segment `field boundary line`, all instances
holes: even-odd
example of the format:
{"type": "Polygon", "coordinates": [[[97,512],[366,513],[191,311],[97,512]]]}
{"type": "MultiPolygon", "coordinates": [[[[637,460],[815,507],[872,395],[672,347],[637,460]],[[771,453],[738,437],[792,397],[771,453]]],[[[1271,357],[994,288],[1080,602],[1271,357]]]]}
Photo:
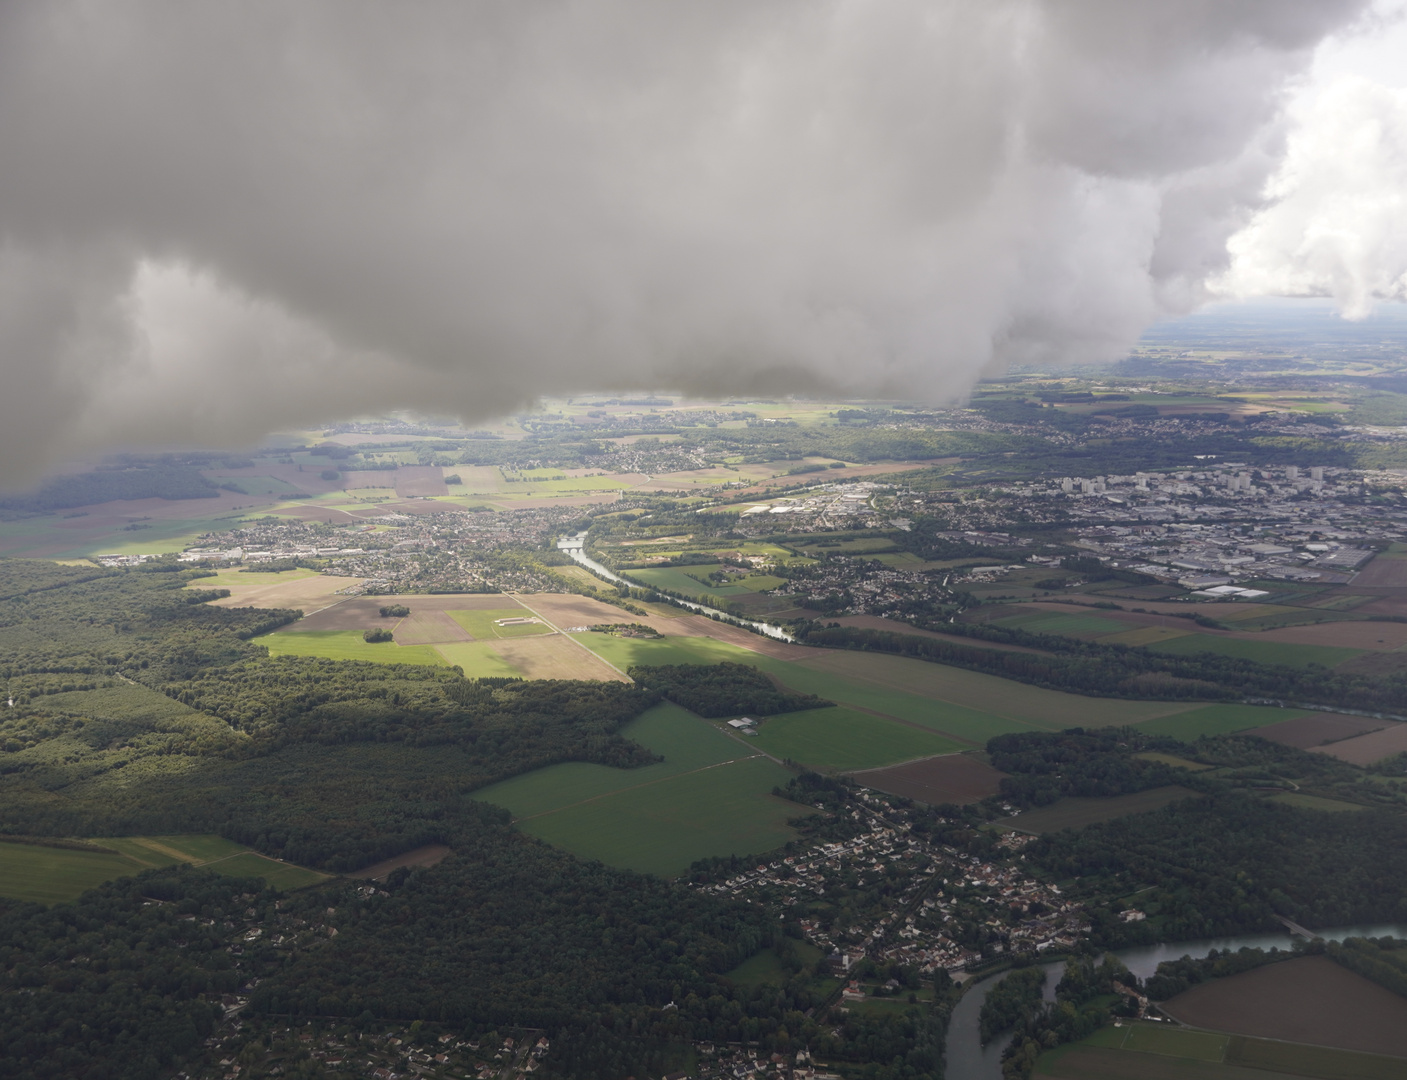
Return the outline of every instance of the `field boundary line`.
{"type": "Polygon", "coordinates": [[[878,772],[927,761],[942,757],[958,756],[969,753],[964,750],[943,753],[926,755],[887,765],[871,767],[842,773],[846,775],[857,778],[865,773],[878,772]]]}
{"type": "MultiPolygon", "coordinates": [[[[845,678],[868,683],[881,689],[904,694],[911,697],[942,703],[958,708],[973,711],[984,711],[995,717],[1022,724],[1036,731],[1059,731],[1059,727],[1041,727],[1024,718],[1001,711],[995,707],[984,705],[980,708],[934,694],[921,694],[890,683],[866,676],[845,672],[845,678]]],[[[1062,690],[1049,691],[1066,695],[1064,696],[1094,701],[1115,701],[1124,700],[1137,703],[1164,704],[1158,699],[1119,698],[1096,698],[1062,690]]],[[[1130,723],[1134,724],[1163,719],[1188,711],[1201,706],[1193,704],[1183,707],[1181,702],[1167,702],[1173,707],[1170,712],[1156,716],[1152,716],[1130,723]]],[[[914,723],[856,705],[849,705],[843,702],[837,702],[846,707],[868,712],[903,723],[914,723]]],[[[987,675],[987,677],[1019,686],[1040,690],[1044,688],[999,676],[987,675]]],[[[799,658],[790,662],[810,667],[823,660],[823,656],[799,658]]],[[[949,667],[959,671],[970,670],[934,661],[920,661],[940,668],[949,667]]],[[[821,652],[858,652],[858,650],[842,649],[830,649],[822,648],[821,652]]],[[[988,674],[983,672],[971,672],[982,676],[988,674]]],[[[957,740],[958,736],[947,736],[957,740]]],[[[937,730],[932,728],[924,728],[930,731],[937,730]]]]}
{"type": "Polygon", "coordinates": [[[693,769],[607,792],[560,807],[513,819],[513,823],[530,820],[577,807],[622,793],[660,784],[683,777],[741,762],[770,756],[762,753],[755,753],[746,757],[732,759],[693,769]]]}
{"type": "Polygon", "coordinates": [[[507,594],[513,601],[538,618],[554,632],[569,640],[598,661],[620,674],[633,684],[634,680],[629,677],[627,673],[595,652],[571,635],[564,632],[550,620],[521,600],[517,594],[507,594]]]}

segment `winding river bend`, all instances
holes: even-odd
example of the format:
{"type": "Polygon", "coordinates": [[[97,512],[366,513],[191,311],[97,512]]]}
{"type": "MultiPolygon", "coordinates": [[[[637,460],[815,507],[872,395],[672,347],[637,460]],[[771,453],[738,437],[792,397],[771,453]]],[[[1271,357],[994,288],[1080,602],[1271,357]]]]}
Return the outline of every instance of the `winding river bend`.
{"type": "MultiPolygon", "coordinates": [[[[1003,1080],[1000,1065],[1001,1053],[1010,1038],[1000,1035],[985,1048],[981,1046],[978,1017],[987,993],[1007,972],[1002,972],[978,981],[970,987],[954,1010],[948,1027],[945,1080],[1003,1080]]],[[[1158,963],[1187,956],[1204,957],[1214,949],[1222,951],[1244,948],[1290,948],[1293,938],[1284,932],[1142,946],[1114,951],[1133,973],[1143,980],[1155,973],[1158,963]]],[[[1332,942],[1350,937],[1407,937],[1407,923],[1345,926],[1318,931],[1318,936],[1332,942]]],[[[1046,1000],[1053,1001],[1055,987],[1063,973],[1064,963],[1043,965],[1048,974],[1044,991],[1046,1000]]]]}
{"type": "MultiPolygon", "coordinates": [[[[611,571],[585,554],[584,544],[587,533],[582,531],[574,536],[560,538],[556,546],[576,562],[597,575],[614,584],[647,589],[648,585],[631,581],[611,571]]],[[[778,627],[767,623],[742,618],[690,601],[670,597],[670,601],[707,616],[736,625],[747,627],[772,638],[787,642],[794,642],[794,637],[778,627]]]]}

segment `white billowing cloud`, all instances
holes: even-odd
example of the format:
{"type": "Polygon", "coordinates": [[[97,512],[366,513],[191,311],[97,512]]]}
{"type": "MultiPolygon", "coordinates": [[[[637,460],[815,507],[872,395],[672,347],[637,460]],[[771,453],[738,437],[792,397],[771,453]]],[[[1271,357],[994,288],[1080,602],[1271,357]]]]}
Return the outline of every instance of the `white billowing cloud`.
{"type": "Polygon", "coordinates": [[[1279,158],[1283,96],[1325,38],[1352,25],[1366,5],[1353,0],[721,0],[700,4],[654,0],[424,0],[412,6],[335,0],[107,4],[104,0],[23,0],[0,9],[0,484],[24,481],[63,451],[122,444],[245,441],[282,425],[405,406],[484,418],[550,393],[639,388],[730,394],[818,391],[954,400],[981,374],[1017,359],[1090,360],[1118,356],[1150,320],[1197,305],[1227,265],[1226,239],[1252,219],[1279,158]]]}
{"type": "Polygon", "coordinates": [[[1393,88],[1356,76],[1342,76],[1296,108],[1284,163],[1266,189],[1271,204],[1229,242],[1235,260],[1221,287],[1228,292],[1243,295],[1332,296],[1348,318],[1367,316],[1377,300],[1407,301],[1407,88],[1393,88]]]}

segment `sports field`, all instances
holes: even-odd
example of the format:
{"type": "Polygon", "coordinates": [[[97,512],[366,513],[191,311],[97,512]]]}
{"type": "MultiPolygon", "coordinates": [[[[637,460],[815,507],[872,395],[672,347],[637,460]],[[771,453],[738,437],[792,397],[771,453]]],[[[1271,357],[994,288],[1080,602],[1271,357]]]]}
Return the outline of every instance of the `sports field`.
{"type": "Polygon", "coordinates": [[[473,797],[508,808],[522,829],[581,856],[624,867],[671,877],[684,871],[694,860],[713,855],[758,853],[780,846],[795,835],[785,822],[806,810],[769,794],[775,786],[787,783],[792,773],[757,754],[754,749],[681,708],[667,704],[653,708],[623,728],[621,734],[660,754],[665,760],[634,770],[583,763],[556,764],[479,790],[473,797]]]}
{"type": "Polygon", "coordinates": [[[425,645],[399,646],[395,642],[367,643],[361,631],[300,631],[296,632],[275,632],[252,640],[268,648],[271,656],[314,656],[337,660],[357,660],[388,664],[444,665],[446,661],[433,647],[425,645]]]}
{"type": "Polygon", "coordinates": [[[753,742],[768,754],[800,763],[821,771],[842,771],[874,768],[938,754],[951,753],[963,749],[965,745],[934,733],[850,708],[839,706],[783,714],[766,718],[753,742]]]}
{"type": "Polygon", "coordinates": [[[494,608],[471,610],[448,610],[446,614],[477,640],[505,639],[553,633],[549,627],[540,622],[516,623],[508,625],[498,625],[500,620],[513,620],[534,617],[521,606],[514,605],[494,608]]]}
{"type": "Polygon", "coordinates": [[[0,842],[0,896],[48,904],[67,902],[107,880],[134,875],[148,869],[184,863],[200,866],[231,876],[258,876],[280,889],[298,888],[324,879],[328,875],[266,858],[219,836],[196,836],[97,838],[87,842],[109,851],[92,851],[0,842]]]}

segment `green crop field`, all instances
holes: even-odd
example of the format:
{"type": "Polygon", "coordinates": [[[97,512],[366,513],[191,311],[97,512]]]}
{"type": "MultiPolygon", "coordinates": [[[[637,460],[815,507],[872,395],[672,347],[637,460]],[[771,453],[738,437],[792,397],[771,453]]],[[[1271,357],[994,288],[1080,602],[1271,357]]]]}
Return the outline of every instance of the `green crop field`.
{"type": "Polygon", "coordinates": [[[964,745],[933,733],[846,707],[832,707],[783,714],[767,718],[752,741],[767,753],[825,771],[847,771],[878,767],[922,757],[962,750],[964,745]]]}
{"type": "Polygon", "coordinates": [[[266,646],[272,656],[314,656],[337,660],[359,660],[390,664],[445,665],[445,660],[430,646],[400,646],[392,642],[371,644],[364,641],[362,631],[303,631],[291,633],[273,633],[254,639],[259,644],[266,646]]]}
{"type": "Polygon", "coordinates": [[[637,664],[705,664],[726,661],[752,665],[774,676],[790,688],[928,727],[940,734],[979,745],[996,734],[1033,729],[1056,730],[1070,726],[1109,726],[1139,722],[1197,708],[1183,703],[1090,698],[1044,689],[958,668],[898,656],[843,650],[816,650],[815,658],[793,661],[778,660],[709,638],[672,636],[653,640],[619,638],[586,633],[577,639],[622,670],[637,664]]]}
{"type": "Polygon", "coordinates": [[[1398,1058],[1319,1046],[1289,1043],[1250,1037],[1232,1036],[1226,1058],[1228,1062],[1260,1070],[1272,1070],[1325,1080],[1400,1080],[1407,1071],[1407,1063],[1398,1058]]]}
{"type": "Polygon", "coordinates": [[[438,652],[447,664],[461,667],[466,678],[501,677],[519,677],[523,674],[486,641],[444,643],[434,646],[427,646],[438,652]]]}
{"type": "Polygon", "coordinates": [[[270,859],[253,852],[244,853],[210,863],[209,869],[229,877],[261,877],[272,887],[283,890],[296,889],[325,880],[329,875],[270,859]]]}
{"type": "Polygon", "coordinates": [[[1230,1036],[1222,1034],[1151,1024],[1126,1024],[1122,1029],[1124,1036],[1118,1048],[1219,1063],[1224,1059],[1230,1036]]]}
{"type": "Polygon", "coordinates": [[[0,843],[0,895],[47,905],[71,900],[99,884],[117,877],[133,875],[148,867],[124,855],[51,848],[25,844],[0,843]]]}
{"type": "Polygon", "coordinates": [[[1204,634],[1192,634],[1147,646],[1154,652],[1184,656],[1204,652],[1252,660],[1260,663],[1299,666],[1314,664],[1332,667],[1361,654],[1363,650],[1326,646],[1248,640],[1204,634]]]}
{"type": "Polygon", "coordinates": [[[211,835],[99,838],[88,841],[96,846],[111,849],[111,853],[0,842],[0,896],[46,904],[70,901],[99,884],[115,878],[134,875],[148,869],[183,863],[208,866],[211,870],[229,876],[261,877],[278,889],[298,888],[324,879],[328,876],[311,870],[265,858],[236,843],[211,835]]]}
{"type": "Polygon", "coordinates": [[[229,858],[249,851],[247,847],[214,834],[197,834],[176,836],[93,838],[90,842],[101,846],[113,848],[145,866],[163,866],[183,862],[200,865],[229,858]]]}
{"type": "Polygon", "coordinates": [[[1137,723],[1139,730],[1158,735],[1166,735],[1189,743],[1204,735],[1229,734],[1307,715],[1305,712],[1270,707],[1229,704],[1219,704],[1193,708],[1187,711],[1137,723]]]}
{"type": "MultiPolygon", "coordinates": [[[[752,590],[737,585],[721,586],[706,584],[682,570],[673,568],[650,568],[625,571],[626,575],[643,583],[660,589],[692,596],[711,596],[723,598],[746,595],[752,590]]],[[[717,569],[716,565],[705,565],[689,567],[701,577],[717,569]]]]}
{"type": "Polygon", "coordinates": [[[731,854],[742,855],[770,851],[797,835],[785,822],[806,810],[769,794],[774,787],[789,782],[791,772],[761,756],[681,774],[521,821],[523,830],[582,857],[629,869],[666,876],[678,876],[699,858],[731,854]]]}
{"type": "MultiPolygon", "coordinates": [[[[955,736],[981,742],[1000,732],[1037,728],[1056,730],[1071,726],[1104,726],[1124,724],[1186,710],[1187,704],[1085,697],[1041,688],[959,668],[909,658],[869,652],[818,649],[817,656],[788,665],[845,679],[873,700],[859,699],[855,703],[905,719],[923,723],[955,736]],[[969,731],[957,730],[963,716],[980,719],[982,723],[969,731]],[[902,696],[888,699],[890,705],[877,705],[879,689],[902,696]],[[950,706],[968,711],[950,715],[943,711],[950,706]],[[935,712],[942,712],[941,720],[928,720],[935,712]]],[[[835,700],[845,700],[819,690],[811,690],[835,700]]],[[[769,667],[769,671],[786,681],[786,676],[769,667]]]]}
{"type": "Polygon", "coordinates": [[[1126,1022],[1118,1027],[1106,1026],[1085,1039],[1044,1053],[1038,1060],[1034,1074],[1036,1080],[1256,1080],[1260,1076],[1268,1080],[1399,1080],[1406,1069],[1401,1059],[1324,1047],[1223,1034],[1195,1029],[1126,1022]]]}
{"type": "Polygon", "coordinates": [[[521,624],[514,626],[496,626],[496,620],[531,617],[530,613],[520,606],[505,607],[500,608],[471,610],[446,611],[448,615],[476,640],[487,640],[541,635],[553,632],[550,628],[540,623],[521,624]]]}
{"type": "Polygon", "coordinates": [[[620,729],[620,735],[643,745],[665,759],[661,762],[635,769],[622,769],[582,762],[570,762],[554,765],[506,780],[475,792],[474,798],[505,807],[517,818],[543,814],[626,789],[749,755],[753,751],[688,711],[669,703],[654,707],[620,729]]]}

